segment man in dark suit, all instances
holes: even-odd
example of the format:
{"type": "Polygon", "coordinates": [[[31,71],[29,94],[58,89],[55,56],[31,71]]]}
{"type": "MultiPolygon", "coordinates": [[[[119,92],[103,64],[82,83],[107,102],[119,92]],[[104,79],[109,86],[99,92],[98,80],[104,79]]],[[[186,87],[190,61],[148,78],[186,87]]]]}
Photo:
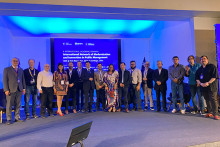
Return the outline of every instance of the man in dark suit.
{"type": "Polygon", "coordinates": [[[83,105],[84,101],[83,96],[83,85],[82,72],[83,70],[81,61],[78,61],[77,63],[77,67],[75,71],[76,71],[76,82],[75,80],[76,86],[76,103],[78,111],[80,111],[80,109],[83,113],[83,105]],[[80,102],[79,95],[81,98],[81,108],[79,108],[79,100],[80,102]]]}
{"type": "Polygon", "coordinates": [[[85,110],[86,114],[89,108],[89,112],[92,112],[93,97],[95,85],[94,78],[94,70],[90,68],[90,62],[88,61],[86,61],[86,70],[85,68],[82,72],[83,85],[83,89],[85,98],[85,110]]]}
{"type": "Polygon", "coordinates": [[[164,112],[167,112],[166,101],[166,97],[167,85],[166,81],[168,80],[168,70],[163,68],[162,67],[162,61],[157,61],[157,67],[159,68],[154,71],[153,79],[155,83],[155,84],[154,88],[156,92],[157,102],[157,112],[161,111],[160,94],[161,92],[162,96],[162,100],[163,108],[164,112]]]}
{"type": "Polygon", "coordinates": [[[69,99],[72,95],[73,112],[73,113],[77,113],[76,110],[76,83],[75,85],[76,79],[76,74],[77,74],[75,70],[73,68],[73,62],[71,62],[73,61],[69,62],[68,66],[70,67],[66,70],[68,78],[68,83],[69,81],[67,96],[65,98],[65,102],[66,104],[65,109],[65,113],[67,114],[69,113],[68,111],[69,103],[69,99]]]}
{"type": "Polygon", "coordinates": [[[125,69],[125,64],[123,61],[120,65],[119,76],[118,86],[119,88],[119,109],[116,111],[119,112],[121,111],[122,99],[122,95],[124,98],[125,112],[129,113],[127,112],[129,112],[128,107],[128,89],[131,82],[131,76],[129,71],[125,69]]]}
{"type": "Polygon", "coordinates": [[[142,71],[142,88],[144,93],[145,101],[145,110],[149,109],[148,108],[148,98],[149,96],[150,104],[150,110],[154,110],[153,99],[152,95],[153,83],[153,69],[150,68],[150,63],[147,61],[145,64],[145,69],[146,70],[142,71]]]}
{"type": "Polygon", "coordinates": [[[7,102],[6,107],[7,125],[9,125],[11,124],[12,114],[11,116],[12,111],[12,107],[14,104],[15,108],[15,121],[18,122],[22,122],[22,120],[20,120],[20,113],[21,99],[22,93],[26,94],[25,93],[26,86],[25,81],[23,70],[18,66],[19,64],[19,59],[17,58],[13,58],[12,61],[12,66],[5,68],[3,74],[3,83],[4,91],[6,96],[7,102]]]}

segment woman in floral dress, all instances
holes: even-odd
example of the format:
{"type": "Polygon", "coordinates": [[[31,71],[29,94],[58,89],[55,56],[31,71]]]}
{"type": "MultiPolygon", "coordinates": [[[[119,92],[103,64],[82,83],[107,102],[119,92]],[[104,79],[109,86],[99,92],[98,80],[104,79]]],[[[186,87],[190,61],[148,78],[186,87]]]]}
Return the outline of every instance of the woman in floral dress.
{"type": "Polygon", "coordinates": [[[115,70],[113,64],[110,64],[108,68],[108,70],[104,75],[104,80],[103,78],[105,85],[106,95],[108,103],[107,108],[109,108],[109,112],[113,111],[114,112],[116,111],[115,107],[117,107],[118,101],[118,92],[117,87],[119,76],[118,72],[115,70]]]}

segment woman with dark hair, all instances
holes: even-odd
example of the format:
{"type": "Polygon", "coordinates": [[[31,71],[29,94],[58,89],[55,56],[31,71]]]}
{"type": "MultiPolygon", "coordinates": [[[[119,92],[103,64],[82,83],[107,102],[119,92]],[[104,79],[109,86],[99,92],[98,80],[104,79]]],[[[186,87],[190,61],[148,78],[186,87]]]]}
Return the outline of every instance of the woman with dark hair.
{"type": "Polygon", "coordinates": [[[115,107],[117,107],[118,99],[118,92],[117,87],[119,76],[118,72],[115,70],[113,64],[110,64],[108,68],[108,71],[104,74],[104,78],[103,78],[105,86],[106,94],[108,103],[107,108],[109,108],[109,112],[113,111],[114,112],[116,111],[115,107]]]}
{"type": "Polygon", "coordinates": [[[57,70],[58,71],[55,71],[53,75],[54,87],[54,93],[57,97],[57,104],[58,108],[57,113],[58,114],[61,116],[63,116],[64,115],[61,110],[62,102],[64,95],[67,95],[68,85],[68,79],[67,74],[64,70],[63,65],[62,63],[58,63],[57,70]]]}

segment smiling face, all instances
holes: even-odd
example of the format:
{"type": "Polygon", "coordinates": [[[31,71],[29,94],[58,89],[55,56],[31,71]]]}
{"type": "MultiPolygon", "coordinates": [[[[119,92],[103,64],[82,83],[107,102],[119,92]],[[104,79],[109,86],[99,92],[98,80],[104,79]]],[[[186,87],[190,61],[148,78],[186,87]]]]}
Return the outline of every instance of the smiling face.
{"type": "Polygon", "coordinates": [[[136,67],[136,63],[135,62],[131,62],[130,65],[131,69],[134,69],[136,67]]]}
{"type": "Polygon", "coordinates": [[[63,65],[59,65],[58,67],[59,71],[62,71],[63,69],[63,65]]]}
{"type": "Polygon", "coordinates": [[[173,58],[173,62],[176,66],[179,62],[179,59],[177,58],[173,58]]]}
{"type": "Polygon", "coordinates": [[[77,62],[77,67],[81,69],[82,67],[82,63],[81,62],[77,62]]]}
{"type": "Polygon", "coordinates": [[[69,62],[68,67],[69,65],[69,69],[73,69],[73,63],[71,62],[69,62]]]}
{"type": "Polygon", "coordinates": [[[162,62],[160,61],[158,61],[157,64],[158,69],[161,69],[162,67],[162,62]]]}
{"type": "Polygon", "coordinates": [[[19,64],[19,59],[17,58],[13,58],[11,62],[14,67],[17,67],[19,64]]]}
{"type": "Polygon", "coordinates": [[[48,72],[50,69],[50,65],[49,64],[45,64],[44,66],[44,70],[48,72]]]}
{"type": "Polygon", "coordinates": [[[145,61],[145,68],[147,68],[148,69],[150,65],[151,64],[147,61],[146,63],[145,61]]]}
{"type": "Polygon", "coordinates": [[[189,64],[194,65],[195,61],[194,57],[190,56],[188,59],[189,64]]]}
{"type": "Polygon", "coordinates": [[[30,59],[28,63],[29,63],[29,67],[32,68],[34,68],[35,62],[34,60],[30,59]]]}
{"type": "Polygon", "coordinates": [[[201,64],[203,65],[207,65],[208,63],[208,58],[205,56],[204,56],[200,58],[201,64]]]}
{"type": "Polygon", "coordinates": [[[114,68],[113,65],[110,65],[109,67],[109,71],[112,72],[114,68]]]}
{"type": "Polygon", "coordinates": [[[98,64],[97,66],[98,70],[102,70],[102,64],[98,64]]]}
{"type": "Polygon", "coordinates": [[[120,65],[121,70],[125,70],[125,65],[126,64],[122,63],[120,65]]]}

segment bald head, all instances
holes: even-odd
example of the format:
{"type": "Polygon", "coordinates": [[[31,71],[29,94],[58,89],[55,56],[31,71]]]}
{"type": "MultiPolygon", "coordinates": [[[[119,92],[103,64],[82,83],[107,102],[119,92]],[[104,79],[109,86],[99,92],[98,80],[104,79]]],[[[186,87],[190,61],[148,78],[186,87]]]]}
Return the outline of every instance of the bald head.
{"type": "Polygon", "coordinates": [[[50,65],[49,64],[45,64],[44,66],[44,70],[48,72],[49,72],[50,68],[50,65]]]}
{"type": "Polygon", "coordinates": [[[11,62],[14,67],[17,67],[19,64],[19,58],[15,57],[11,59],[13,60],[11,62]]]}
{"type": "Polygon", "coordinates": [[[148,60],[146,63],[145,61],[145,67],[147,70],[150,66],[150,64],[148,60]]]}

